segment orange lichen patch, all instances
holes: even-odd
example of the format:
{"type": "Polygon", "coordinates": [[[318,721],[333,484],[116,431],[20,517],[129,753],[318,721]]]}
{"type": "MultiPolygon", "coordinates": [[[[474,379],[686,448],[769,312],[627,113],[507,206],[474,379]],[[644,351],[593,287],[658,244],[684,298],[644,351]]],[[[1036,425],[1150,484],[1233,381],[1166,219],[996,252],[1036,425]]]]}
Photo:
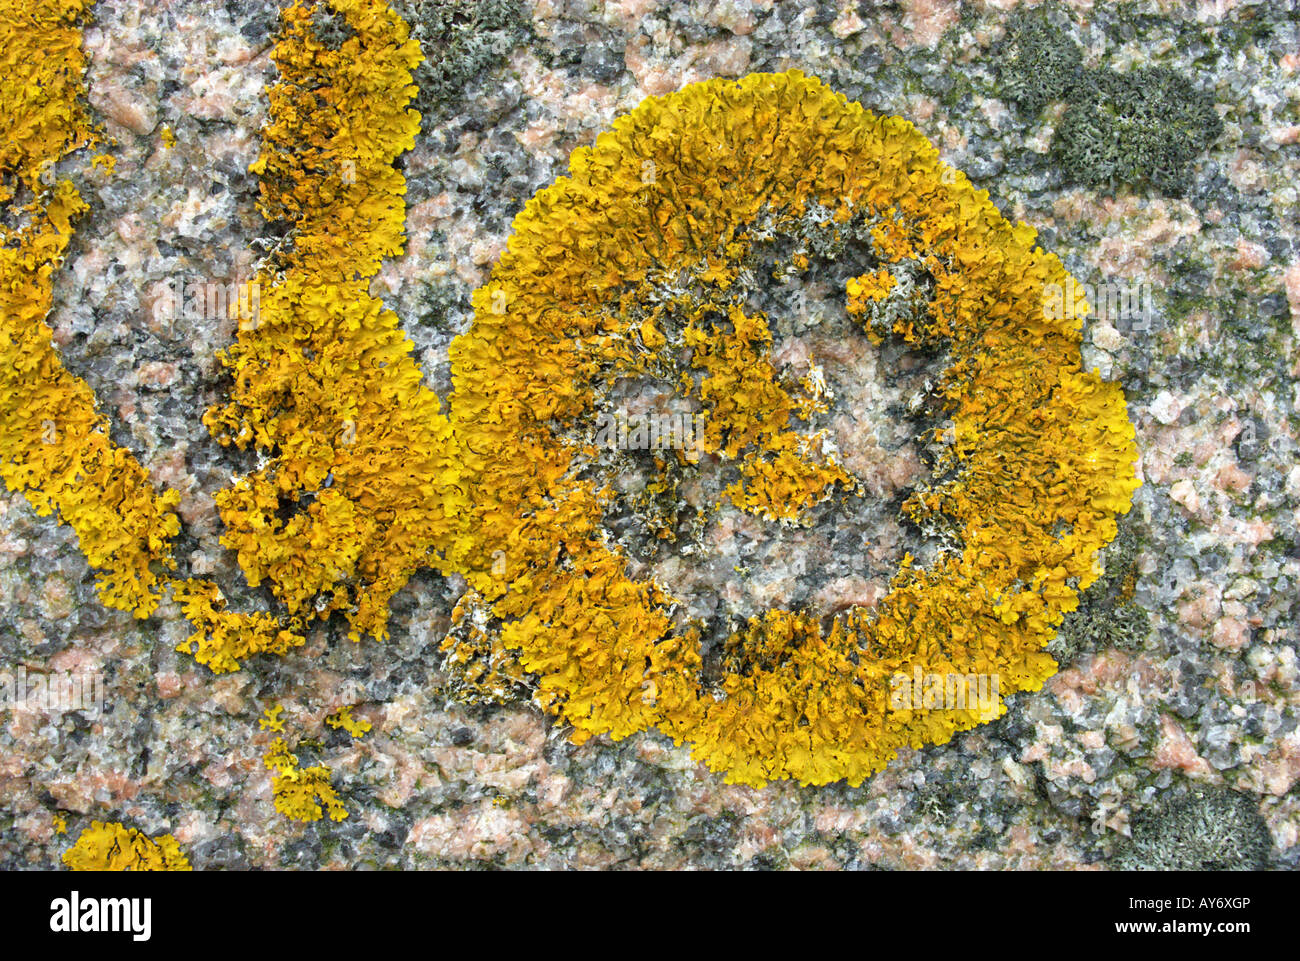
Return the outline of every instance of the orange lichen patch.
{"type": "Polygon", "coordinates": [[[478,593],[470,589],[459,599],[452,613],[450,629],[439,646],[444,655],[443,669],[449,673],[449,691],[459,701],[474,704],[499,704],[523,695],[528,689],[529,677],[520,664],[518,653],[504,646],[499,629],[491,623],[490,612],[478,593]]]}
{"type": "Polygon", "coordinates": [[[697,391],[708,412],[703,448],[739,461],[741,479],[723,493],[735,506],[768,519],[789,520],[829,495],[834,484],[853,487],[853,479],[830,458],[812,450],[822,438],[804,437],[790,430],[792,418],[812,413],[808,397],[794,396],[781,385],[769,357],[773,338],[764,317],[749,314],[732,304],[725,326],[701,327],[696,318],[683,334],[682,344],[692,350],[691,366],[704,373],[697,391]]]}
{"type": "MultiPolygon", "coordinates": [[[[261,310],[222,359],[233,378],[232,400],[204,417],[219,440],[263,454],[262,466],[217,497],[230,546],[252,585],[266,582],[288,615],[229,613],[215,584],[169,579],[176,492],[155,493],[141,465],[112,442],[88,388],[60,366],[46,324],[52,276],[83,204],[70,182],[50,180],[50,164],[95,140],[76,97],[83,64],[75,30],[84,2],[38,2],[32,24],[11,0],[0,0],[9,71],[0,87],[9,141],[0,150],[0,197],[9,215],[0,254],[0,461],[6,483],[75,528],[107,603],[147,617],[168,585],[196,631],[181,647],[217,672],[236,669],[249,654],[299,647],[308,621],[342,612],[356,636],[386,634],[389,599],[420,566],[465,572],[477,610],[449,657],[537,678],[537,701],[574,726],[574,739],[659,727],[736,782],[862,780],[906,745],[937,743],[988,718],[984,711],[891,708],[888,685],[896,674],[996,675],[1003,693],[1037,689],[1057,666],[1041,649],[1098,571],[1094,562],[1136,489],[1134,436],[1118,388],[1079,368],[1079,313],[1044,312],[1043,292],[1068,278],[1026,225],[1012,226],[904,120],[877,117],[797,72],[707,82],[644,104],[571,158],[571,174],[530,200],[489,283],[474,294],[475,327],[453,345],[453,421],[424,386],[396,317],[367,291],[382,260],[403,250],[403,179],[392,163],[412,143],[420,118],[408,108],[419,51],[401,20],[379,0],[297,1],[285,11],[259,173],[263,214],[292,228],[260,273],[261,310]],[[794,386],[777,377],[767,319],[742,303],[756,244],[813,222],[836,243],[866,239],[880,269],[847,282],[846,308],[873,336],[944,348],[946,365],[930,399],[949,423],[930,485],[914,492],[903,508],[917,523],[947,532],[951,547],[924,570],[906,560],[875,607],[819,612],[771,610],[752,618],[724,642],[721,666],[704,667],[700,625],[679,622],[669,588],[634,576],[602,524],[616,493],[588,469],[598,453],[576,430],[621,379],[670,375],[704,412],[705,436],[691,457],[657,458],[649,497],[675,497],[680,472],[706,454],[737,472],[723,498],[765,519],[796,522],[836,490],[857,486],[811,419],[827,409],[813,375],[794,386]],[[337,47],[318,38],[313,24],[332,13],[347,27],[337,47]]],[[[346,817],[321,766],[302,769],[279,738],[268,755],[279,809],[303,820],[346,817]]],[[[789,260],[796,272],[812,265],[802,247],[789,260]]]]}
{"type": "Polygon", "coordinates": [[[221,649],[207,659],[229,667],[231,650],[242,656],[257,650],[282,650],[301,642],[268,616],[225,612],[218,587],[205,581],[177,581],[166,573],[176,567],[169,541],[179,530],[177,490],[157,491],[132,453],[110,441],[108,419],[98,408],[89,386],[62,367],[46,319],[51,305],[53,276],[70,239],[73,219],[87,209],[71,181],[54,177],[54,165],[72,152],[98,141],[79,98],[85,64],[78,25],[90,4],[76,0],[19,4],[0,2],[0,32],[4,40],[5,73],[0,81],[0,198],[14,227],[0,223],[0,473],[10,490],[22,492],[40,515],[55,512],[74,529],[89,565],[98,571],[98,592],[106,605],[148,618],[169,587],[197,627],[200,649],[221,649]]]}
{"type": "Polygon", "coordinates": [[[1042,290],[1067,278],[1058,259],[1034,246],[1034,229],[1008,223],[967,178],[940,165],[935,148],[906,121],[873,115],[796,71],[701,83],[643,104],[570,158],[570,174],[530,199],[488,284],[474,294],[475,326],[453,344],[452,415],[463,449],[478,555],[466,557],[466,574],[524,669],[538,676],[538,701],[574,726],[576,740],[657,726],[731,780],[758,785],[772,778],[859,783],[905,747],[941,742],[990,718],[976,710],[891,709],[890,677],[912,673],[996,675],[1002,694],[1038,689],[1057,665],[1042,649],[1096,572],[1095,554],[1116,535],[1115,514],[1128,510],[1136,481],[1134,434],[1118,387],[1080,369],[1078,317],[1045,317],[1042,290]],[[773,610],[752,618],[726,642],[721,674],[704,672],[697,627],[673,622],[671,588],[630,577],[627,559],[602,530],[602,513],[615,495],[585,470],[595,453],[576,433],[611,381],[637,371],[675,370],[670,352],[687,352],[708,417],[707,449],[742,463],[743,487],[731,490],[732,501],[766,516],[795,519],[831,485],[854,481],[822,453],[816,436],[793,429],[794,398],[772,378],[764,320],[736,307],[739,271],[760,235],[781,234],[815,218],[831,232],[858,226],[885,272],[850,280],[846,300],[873,335],[945,347],[947,362],[931,401],[951,425],[930,485],[915,492],[904,508],[917,522],[950,532],[954,545],[924,570],[906,560],[877,606],[833,613],[773,610]],[[505,558],[506,579],[488,570],[493,557],[505,558]],[[671,332],[673,311],[689,320],[671,332]],[[727,323],[705,324],[720,309],[727,323]]]}
{"type": "Polygon", "coordinates": [[[0,474],[11,491],[24,493],[38,514],[56,513],[73,528],[89,564],[99,573],[97,587],[104,604],[146,618],[157,607],[164,571],[172,565],[167,543],[180,527],[173,509],[180,494],[155,492],[145,471],[130,453],[110,441],[108,419],[99,411],[88,385],[65,370],[52,343],[52,332],[45,319],[51,307],[53,273],[62,261],[71,233],[73,219],[87,209],[71,180],[57,177],[54,166],[67,155],[98,140],[79,97],[85,61],[80,45],[80,24],[90,3],[79,0],[44,0],[30,4],[2,0],[0,10],[3,71],[0,81],[0,202],[6,209],[0,228],[0,474]]]}
{"type": "Polygon", "coordinates": [[[403,249],[404,181],[391,162],[412,144],[419,116],[406,108],[419,49],[401,20],[379,0],[339,0],[329,6],[353,33],[335,50],[312,34],[312,18],[324,5],[302,2],[287,9],[275,57],[285,77],[270,90],[271,115],[254,171],[262,175],[261,210],[270,219],[291,221],[289,240],[259,273],[260,311],[241,325],[239,340],[223,357],[235,380],[231,404],[208,411],[205,421],[221,441],[266,452],[266,463],[216,498],[228,530],[224,537],[253,585],[267,581],[288,615],[228,612],[219,586],[204,580],[174,580],[170,540],[179,530],[177,491],[156,492],[131,452],[114,445],[88,386],[61,367],[45,319],[51,303],[51,278],[84,205],[70,181],[53,179],[53,163],[97,138],[78,99],[84,63],[77,24],[88,3],[43,1],[31,9],[4,0],[0,12],[8,70],[0,90],[5,142],[0,148],[0,198],[9,214],[0,255],[0,468],[8,488],[26,493],[38,513],[57,511],[77,533],[106,603],[146,618],[169,587],[195,631],[179,648],[216,672],[236,670],[247,657],[262,652],[282,654],[305,643],[305,622],[342,610],[354,632],[385,635],[389,600],[415,570],[470,547],[451,524],[462,508],[451,429],[433,393],[425,389],[395,316],[365,290],[382,259],[403,249]]]}
{"type": "MultiPolygon", "coordinates": [[[[207,580],[172,581],[172,593],[195,632],[177,647],[178,651],[192,655],[198,662],[206,665],[215,673],[237,670],[242,660],[258,653],[268,652],[281,655],[305,643],[305,635],[284,625],[272,614],[233,612],[225,609],[225,599],[219,587],[207,580]]],[[[298,621],[290,621],[291,627],[297,627],[298,621]]]]}
{"type": "MultiPolygon", "coordinates": [[[[0,36],[4,40],[0,60],[5,68],[0,86],[0,119],[6,136],[0,142],[0,204],[18,204],[17,210],[34,213],[49,206],[50,193],[59,183],[53,166],[72,151],[100,141],[81,98],[86,61],[81,48],[81,24],[94,0],[3,0],[0,4],[0,36]]],[[[15,239],[7,235],[5,247],[15,239]]]]}
{"type": "Polygon", "coordinates": [[[153,840],[140,831],[120,824],[94,821],[62,856],[63,863],[74,871],[186,871],[193,870],[175,838],[167,833],[153,840]]]}
{"type": "MultiPolygon", "coordinates": [[[[397,317],[366,291],[383,258],[402,252],[405,182],[392,161],[412,146],[420,115],[406,107],[415,91],[409,80],[421,55],[404,22],[379,0],[333,0],[328,5],[301,1],[287,8],[273,55],[282,77],[269,91],[270,115],[254,171],[261,176],[260,210],[269,220],[290,222],[291,234],[258,275],[263,293],[256,323],[242,325],[237,342],[221,356],[234,381],[230,404],[210,409],[204,421],[220,442],[260,450],[265,463],[216,497],[227,530],[221,542],[234,550],[251,585],[266,583],[297,623],[342,611],[356,640],[363,633],[386,637],[389,598],[421,567],[442,565],[455,546],[453,520],[463,507],[451,429],[435,394],[424,386],[397,317]],[[313,17],[328,10],[340,15],[352,33],[335,49],[313,33],[313,17]]],[[[218,671],[236,666],[245,645],[239,636],[195,655],[218,671]]]]}
{"type": "Polygon", "coordinates": [[[879,302],[885,300],[897,282],[887,269],[883,269],[849,280],[846,285],[846,291],[848,296],[847,309],[851,315],[860,316],[866,312],[868,301],[879,302]]]}

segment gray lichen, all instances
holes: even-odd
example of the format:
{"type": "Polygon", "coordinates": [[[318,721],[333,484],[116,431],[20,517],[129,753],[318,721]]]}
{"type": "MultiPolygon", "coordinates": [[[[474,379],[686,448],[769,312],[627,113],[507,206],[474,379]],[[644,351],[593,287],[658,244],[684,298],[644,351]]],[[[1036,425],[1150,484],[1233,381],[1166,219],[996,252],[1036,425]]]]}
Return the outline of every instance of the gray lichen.
{"type": "Polygon", "coordinates": [[[1191,161],[1222,133],[1222,124],[1209,97],[1176,72],[1164,67],[1141,68],[1122,74],[1106,71],[1090,71],[1055,134],[1051,152],[1071,179],[1089,186],[1115,188],[1119,183],[1137,186],[1147,183],[1166,195],[1179,196],[1187,185],[1187,169],[1191,161]]]}
{"type": "Polygon", "coordinates": [[[420,91],[414,106],[427,118],[438,119],[447,115],[456,104],[463,102],[468,87],[494,70],[521,41],[531,35],[531,19],[520,0],[401,0],[393,5],[410,26],[412,34],[420,44],[425,60],[415,71],[414,80],[420,91]]]}
{"type": "Polygon", "coordinates": [[[1003,98],[1014,102],[1026,115],[1035,116],[1049,103],[1070,99],[1084,75],[1080,48],[1061,25],[1051,5],[1017,10],[1007,28],[1006,35],[993,52],[998,59],[998,80],[1003,98]]]}
{"type": "Polygon", "coordinates": [[[1113,862],[1115,867],[1127,870],[1259,870],[1265,868],[1271,845],[1271,838],[1265,822],[1258,812],[1256,800],[1250,795],[1223,789],[1205,789],[1195,791],[1143,812],[1134,819],[1131,838],[1122,843],[1113,862]]]}
{"type": "Polygon", "coordinates": [[[1129,649],[1140,648],[1148,633],[1150,625],[1148,612],[1133,600],[1136,577],[1135,564],[1137,548],[1133,525],[1127,518],[1121,518],[1118,535],[1103,553],[1104,573],[1080,595],[1079,608],[1065,618],[1047,651],[1063,666],[1071,664],[1082,652],[1113,648],[1129,649]]]}
{"type": "Polygon", "coordinates": [[[340,48],[344,42],[355,35],[355,31],[349,26],[342,16],[324,5],[317,7],[313,12],[311,20],[311,29],[318,39],[329,48],[336,50],[340,48]]]}
{"type": "Polygon", "coordinates": [[[1071,35],[1065,15],[1052,4],[1014,13],[1001,40],[994,48],[999,96],[1015,104],[1026,118],[1036,118],[1048,104],[1065,102],[1067,109],[1053,136],[1051,155],[1069,181],[1112,191],[1122,184],[1140,188],[1148,185],[1169,196],[1179,196],[1186,190],[1188,165],[1224,130],[1211,96],[1195,87],[1185,76],[1167,67],[1143,67],[1126,72],[1084,67],[1081,49],[1071,35]]]}

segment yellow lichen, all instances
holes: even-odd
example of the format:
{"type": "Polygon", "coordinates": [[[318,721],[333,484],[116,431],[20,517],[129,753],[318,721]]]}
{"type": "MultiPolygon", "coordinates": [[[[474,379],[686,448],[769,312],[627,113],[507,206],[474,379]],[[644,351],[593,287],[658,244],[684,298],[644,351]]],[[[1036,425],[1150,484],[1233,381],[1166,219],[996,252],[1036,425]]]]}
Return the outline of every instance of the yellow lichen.
{"type": "Polygon", "coordinates": [[[452,612],[450,629],[440,644],[440,651],[444,654],[443,669],[448,675],[448,691],[456,700],[471,704],[500,704],[526,694],[530,678],[519,663],[518,653],[505,645],[498,627],[491,623],[490,611],[479,594],[471,589],[461,597],[452,612]]]}
{"type": "Polygon", "coordinates": [[[284,729],[284,721],[280,716],[283,710],[282,706],[277,704],[265,710],[261,718],[259,718],[259,729],[265,731],[270,731],[274,733],[281,733],[284,729]]]}
{"type": "Polygon", "coordinates": [[[793,416],[813,413],[810,407],[779,384],[776,371],[768,357],[773,337],[763,316],[747,314],[735,304],[728,311],[726,328],[700,326],[695,319],[685,331],[681,342],[692,350],[691,365],[705,373],[697,390],[708,411],[704,449],[739,461],[741,479],[726,490],[724,495],[740,508],[772,520],[790,520],[829,495],[834,485],[855,486],[852,478],[829,457],[813,452],[820,438],[801,436],[789,429],[793,416]]]}
{"type": "Polygon", "coordinates": [[[889,678],[910,672],[998,675],[1002,694],[1037,689],[1057,666],[1042,649],[1093,575],[1095,553],[1115,536],[1114,514],[1127,510],[1136,482],[1134,434],[1119,389],[1080,369],[1078,320],[1050,321],[1041,310],[1042,287],[1066,277],[1058,259],[1035,247],[1032,227],[1008,224],[963,175],[944,170],[931,143],[902,119],[877,117],[796,71],[701,83],[643,104],[570,158],[570,174],[536,195],[516,219],[507,250],[475,300],[475,325],[452,346],[454,426],[463,449],[477,549],[465,574],[499,624],[501,641],[538,680],[538,701],[574,726],[576,739],[659,727],[733,781],[759,785],[772,778],[859,783],[905,746],[938,743],[989,718],[974,710],[892,710],[889,678]],[[905,508],[914,518],[944,518],[961,543],[925,570],[905,562],[876,608],[841,611],[824,623],[818,612],[772,610],[751,619],[728,640],[721,677],[705,679],[695,629],[670,627],[671,588],[629,576],[627,561],[600,528],[611,493],[575,468],[592,454],[574,432],[611,378],[659,368],[670,317],[686,315],[677,344],[688,350],[709,420],[707,448],[742,465],[732,502],[770,518],[795,519],[832,486],[854,483],[791,418],[802,409],[771,374],[765,322],[728,299],[759,222],[777,232],[821,211],[830,226],[864,223],[883,270],[848,282],[846,304],[877,336],[892,335],[914,344],[945,343],[951,359],[934,393],[954,428],[934,475],[945,479],[915,493],[905,508]],[[934,280],[933,302],[886,311],[901,273],[919,263],[934,280]],[[697,293],[671,305],[651,294],[690,277],[697,293]],[[492,577],[486,559],[501,556],[513,576],[492,577]]]}
{"type": "Polygon", "coordinates": [[[153,840],[140,831],[120,824],[94,821],[62,856],[63,863],[74,871],[188,871],[192,868],[175,838],[167,833],[153,840]]]}
{"type": "Polygon", "coordinates": [[[55,164],[75,151],[99,141],[80,100],[85,64],[79,26],[90,3],[77,0],[46,0],[33,4],[0,0],[0,31],[5,68],[0,80],[0,195],[7,217],[0,225],[0,474],[9,490],[23,493],[39,515],[55,512],[73,528],[89,565],[98,572],[97,586],[103,603],[144,618],[152,614],[169,587],[197,629],[192,641],[204,661],[229,670],[242,657],[259,650],[283,651],[303,641],[266,614],[246,615],[226,611],[217,586],[202,580],[177,581],[167,573],[176,568],[169,541],[179,530],[177,490],[157,491],[133,454],[111,441],[108,420],[98,409],[89,385],[66,370],[55,351],[46,318],[51,306],[53,275],[65,252],[75,218],[87,209],[71,179],[56,177],[55,164]]]}
{"type": "Polygon", "coordinates": [[[300,621],[290,618],[288,628],[271,614],[233,612],[226,610],[224,597],[218,585],[204,580],[172,581],[172,593],[194,630],[190,637],[177,646],[177,650],[191,655],[215,673],[237,670],[243,660],[256,653],[267,652],[282,655],[306,642],[304,635],[298,632],[300,621]]]}
{"type": "Polygon", "coordinates": [[[324,765],[301,767],[297,757],[291,753],[284,738],[275,738],[264,757],[264,766],[275,771],[272,780],[273,799],[276,810],[286,817],[302,822],[313,822],[321,819],[327,811],[332,821],[341,821],[349,816],[330,782],[330,768],[324,765]]]}
{"type": "MultiPolygon", "coordinates": [[[[234,381],[230,403],[209,410],[204,421],[221,442],[263,451],[265,463],[216,497],[226,530],[221,543],[233,549],[250,584],[267,584],[297,622],[343,612],[356,640],[362,633],[385,637],[389,600],[417,568],[435,565],[455,547],[453,518],[464,508],[451,429],[435,394],[426,388],[396,316],[367,292],[383,258],[402,252],[404,241],[404,180],[392,161],[412,145],[420,117],[406,106],[415,92],[409,74],[421,56],[403,21],[379,0],[333,0],[328,5],[300,2],[287,7],[273,55],[282,77],[269,91],[270,109],[261,154],[251,169],[261,177],[261,210],[267,218],[293,224],[287,242],[259,273],[262,295],[258,323],[242,326],[237,342],[221,356],[234,381]],[[327,8],[341,15],[353,33],[335,49],[313,33],[314,14],[327,8]]],[[[201,649],[196,656],[215,670],[232,669],[242,657],[238,651],[222,651],[219,661],[201,649]]]]}
{"type": "Polygon", "coordinates": [[[9,489],[25,492],[39,513],[55,510],[76,530],[106,603],[146,618],[168,588],[195,630],[178,648],[215,672],[232,671],[257,652],[283,654],[304,644],[306,622],[341,610],[359,634],[385,635],[389,600],[415,570],[471,546],[451,521],[463,509],[450,426],[421,378],[396,318],[366,290],[382,258],[400,252],[403,243],[404,181],[391,162],[412,144],[419,116],[406,108],[419,49],[402,21],[378,0],[338,0],[328,6],[346,19],[354,34],[333,50],[312,33],[313,14],[324,5],[297,3],[287,9],[274,56],[284,76],[272,89],[262,153],[252,170],[262,176],[261,209],[268,218],[289,220],[295,226],[282,250],[259,273],[260,311],[223,359],[235,377],[231,403],[211,410],[204,419],[221,441],[275,453],[261,468],[216,496],[230,546],[253,586],[266,582],[285,607],[285,614],[229,612],[219,586],[203,579],[176,580],[169,541],[178,531],[176,491],[157,492],[131,453],[114,445],[88,386],[63,370],[49,339],[50,276],[68,241],[71,219],[85,208],[69,180],[44,188],[52,162],[95,139],[77,99],[83,60],[74,23],[86,4],[46,2],[32,16],[50,36],[32,33],[15,3],[0,8],[16,73],[3,89],[9,147],[0,156],[5,185],[0,201],[12,201],[23,186],[37,198],[10,212],[32,221],[22,234],[5,229],[6,246],[0,253],[0,352],[6,362],[0,376],[0,467],[9,489]]]}
{"type": "Polygon", "coordinates": [[[160,572],[173,566],[167,542],[180,528],[173,510],[180,498],[177,492],[156,493],[140,463],[110,440],[108,419],[98,410],[89,386],[65,370],[52,344],[52,332],[45,319],[51,307],[53,273],[63,259],[72,230],[72,220],[87,209],[71,179],[57,176],[56,165],[67,155],[99,140],[80,99],[85,60],[80,45],[80,24],[90,4],[81,0],[38,0],[32,3],[0,0],[0,202],[6,215],[0,225],[0,474],[9,490],[24,494],[38,514],[56,513],[72,527],[89,564],[99,572],[97,586],[103,603],[144,618],[155,610],[164,581],[160,572]]]}
{"type": "Polygon", "coordinates": [[[360,738],[372,729],[371,723],[363,719],[354,718],[352,714],[353,706],[347,706],[326,717],[326,724],[333,728],[342,729],[355,738],[360,738]]]}
{"type": "MultiPolygon", "coordinates": [[[[891,709],[888,679],[912,672],[998,675],[1002,693],[1037,689],[1057,666],[1041,649],[1096,575],[1095,560],[1136,489],[1134,433],[1118,388],[1079,368],[1079,315],[1045,316],[1041,293],[1067,276],[1026,224],[1012,225],[905,120],[877,117],[796,71],[706,82],[643,104],[571,158],[570,173],[529,201],[490,280],[474,294],[475,325],[453,344],[451,417],[424,384],[396,317],[368,292],[381,261],[404,248],[404,179],[392,164],[418,131],[410,76],[421,55],[404,22],[379,0],[297,1],[285,10],[258,173],[263,215],[292,229],[259,272],[260,311],[222,358],[233,382],[230,401],[204,418],[219,441],[260,452],[260,467],[217,496],[225,535],[251,585],[267,584],[285,614],[229,612],[215,583],[171,578],[178,493],[155,491],[143,466],[113,442],[88,386],[62,368],[47,325],[52,279],[84,202],[54,165],[97,139],[80,102],[82,0],[0,1],[6,72],[0,80],[0,233],[0,473],[44,515],[56,510],[77,534],[107,604],[147,617],[169,589],[195,630],[179,647],[220,673],[258,652],[285,653],[304,644],[307,624],[339,611],[359,635],[385,636],[390,598],[421,566],[464,573],[471,593],[445,648],[450,668],[479,670],[468,686],[491,691],[536,678],[536,700],[573,726],[575,740],[658,727],[735,782],[863,780],[904,746],[938,743],[989,718],[973,710],[891,709]],[[704,412],[704,436],[690,452],[659,458],[642,498],[676,497],[682,470],[707,456],[735,471],[723,499],[764,519],[797,523],[815,504],[856,485],[815,422],[829,407],[813,374],[794,385],[777,376],[767,318],[743,305],[744,267],[759,235],[785,232],[808,220],[867,237],[881,268],[846,282],[845,307],[870,336],[945,347],[946,366],[933,393],[950,426],[930,485],[915,491],[903,508],[917,522],[943,524],[959,545],[922,570],[905,561],[873,611],[764,611],[725,640],[721,673],[705,676],[698,626],[674,622],[672,587],[635,577],[601,522],[616,493],[583,470],[597,452],[578,429],[617,380],[647,374],[670,379],[704,412]],[[345,20],[349,35],[335,46],[315,35],[316,14],[329,10],[345,20]]],[[[267,755],[278,810],[300,820],[347,817],[322,765],[302,768],[279,737],[267,755]]],[[[811,267],[802,247],[777,272],[787,277],[811,267]]],[[[653,521],[658,538],[672,533],[667,515],[653,521]]]]}

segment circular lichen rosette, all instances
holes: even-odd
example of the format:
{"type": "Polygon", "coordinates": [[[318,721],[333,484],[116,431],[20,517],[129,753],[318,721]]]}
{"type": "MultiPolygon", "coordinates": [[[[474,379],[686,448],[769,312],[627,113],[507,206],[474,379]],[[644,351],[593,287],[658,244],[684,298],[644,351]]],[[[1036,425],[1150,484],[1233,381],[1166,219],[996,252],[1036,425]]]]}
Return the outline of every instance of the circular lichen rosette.
{"type": "Polygon", "coordinates": [[[1087,305],[1061,302],[1067,276],[1057,257],[1037,248],[1032,227],[1012,224],[906,120],[875,115],[796,71],[701,83],[644,103],[571,158],[570,173],[529,200],[488,283],[475,293],[475,324],[454,343],[452,412],[474,524],[461,561],[471,588],[456,615],[463,639],[535,676],[539,703],[573,726],[575,740],[659,728],[734,783],[862,781],[905,747],[936,743],[1002,714],[1004,695],[1038,689],[1057,667],[1043,647],[1099,571],[1098,553],[1111,539],[1136,487],[1134,435],[1119,388],[1080,368],[1079,330],[1087,305]],[[924,352],[937,365],[924,390],[929,475],[911,486],[899,509],[907,524],[928,534],[933,550],[899,558],[884,595],[871,604],[762,606],[740,619],[702,612],[680,596],[695,557],[687,533],[725,512],[787,533],[862,495],[862,482],[819,425],[830,400],[815,367],[794,378],[772,358],[781,312],[756,294],[756,280],[775,273],[797,287],[811,267],[834,262],[846,337],[924,352]],[[899,679],[940,678],[937,688],[899,698],[899,679]],[[610,413],[634,395],[650,406],[643,418],[610,413]],[[665,542],[674,550],[671,565],[646,561],[665,542]],[[978,683],[991,677],[993,698],[975,697],[978,683]]]}

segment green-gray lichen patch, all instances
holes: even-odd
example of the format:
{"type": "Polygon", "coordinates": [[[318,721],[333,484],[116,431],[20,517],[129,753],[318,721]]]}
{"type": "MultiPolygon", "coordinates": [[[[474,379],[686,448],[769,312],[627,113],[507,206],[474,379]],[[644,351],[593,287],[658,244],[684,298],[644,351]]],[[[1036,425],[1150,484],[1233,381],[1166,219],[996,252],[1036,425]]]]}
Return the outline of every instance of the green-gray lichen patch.
{"type": "Polygon", "coordinates": [[[1211,98],[1175,71],[1162,67],[1139,68],[1126,73],[1090,71],[1056,131],[1051,152],[1071,179],[1090,186],[1114,189],[1120,184],[1137,185],[1149,184],[1166,195],[1177,196],[1185,190],[1188,164],[1222,133],[1223,128],[1211,98]]]}
{"type": "Polygon", "coordinates": [[[1036,115],[1050,103],[1071,99],[1084,74],[1080,48],[1059,21],[1058,12],[1049,5],[1029,9],[1021,8],[1012,16],[1004,38],[993,51],[998,58],[998,81],[1002,97],[1015,103],[1028,116],[1036,115]]]}
{"type": "Polygon", "coordinates": [[[1211,96],[1199,89],[1183,74],[1162,65],[1124,71],[1086,67],[1068,15],[1052,3],[1015,12],[1009,20],[1004,37],[992,48],[996,66],[996,95],[1016,105],[1024,119],[1036,119],[1049,104],[1065,103],[1065,112],[1053,135],[1051,156],[1068,181],[1113,192],[1122,184],[1137,188],[1150,187],[1170,197],[1183,195],[1190,162],[1224,131],[1211,96]]]}
{"type": "Polygon", "coordinates": [[[1120,520],[1118,536],[1103,553],[1104,572],[1095,583],[1079,595],[1079,609],[1067,615],[1047,650],[1061,665],[1069,665],[1083,652],[1108,648],[1135,649],[1141,647],[1150,630],[1149,614],[1133,599],[1137,575],[1136,568],[1137,543],[1132,520],[1126,517],[1120,520]]]}
{"type": "Polygon", "coordinates": [[[1260,870],[1265,867],[1271,846],[1271,837],[1266,824],[1258,812],[1256,799],[1249,794],[1213,788],[1195,791],[1137,815],[1132,824],[1132,838],[1122,842],[1113,863],[1115,867],[1128,870],[1260,870]]]}
{"type": "Polygon", "coordinates": [[[420,43],[425,59],[415,72],[414,79],[420,91],[414,105],[423,114],[436,120],[448,114],[451,108],[464,100],[466,88],[495,69],[522,40],[531,34],[531,19],[520,0],[400,0],[393,5],[411,27],[411,33],[420,43]]]}

